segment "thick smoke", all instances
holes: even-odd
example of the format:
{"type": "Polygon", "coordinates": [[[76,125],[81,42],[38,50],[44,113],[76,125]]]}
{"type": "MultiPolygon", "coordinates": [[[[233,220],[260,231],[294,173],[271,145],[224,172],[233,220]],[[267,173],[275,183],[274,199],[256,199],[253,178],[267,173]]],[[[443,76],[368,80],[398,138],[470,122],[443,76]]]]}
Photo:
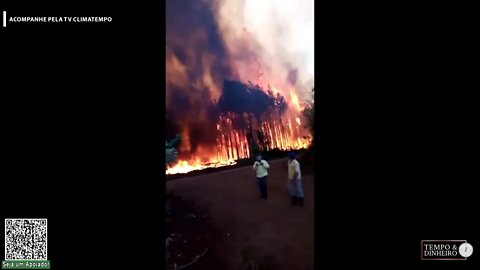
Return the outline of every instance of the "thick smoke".
{"type": "Polygon", "coordinates": [[[232,62],[232,67],[239,75],[241,81],[247,81],[252,76],[252,72],[244,60],[247,52],[254,52],[257,58],[261,60],[265,74],[265,79],[276,83],[276,87],[287,87],[293,83],[301,97],[307,97],[314,84],[314,0],[215,0],[215,5],[217,21],[232,62]],[[295,76],[290,75],[293,70],[297,70],[295,76]],[[276,80],[281,77],[282,81],[276,80]],[[248,45],[238,45],[244,43],[248,45]]]}
{"type": "Polygon", "coordinates": [[[167,59],[166,68],[167,72],[166,91],[166,137],[171,138],[177,133],[181,133],[183,137],[191,138],[190,151],[194,152],[198,144],[215,142],[216,136],[215,132],[216,128],[215,120],[218,116],[218,111],[215,106],[215,99],[219,99],[220,91],[219,86],[225,77],[229,76],[228,60],[223,43],[208,2],[195,0],[167,0],[166,5],[166,35],[167,59]]]}
{"type": "Polygon", "coordinates": [[[312,5],[292,4],[297,1],[282,4],[295,14],[288,14],[268,0],[251,1],[247,0],[166,0],[166,7],[166,130],[166,138],[171,138],[178,133],[188,142],[185,149],[180,149],[180,158],[187,153],[194,153],[199,145],[215,145],[217,137],[217,121],[221,115],[231,112],[241,115],[245,113],[258,118],[273,109],[282,114],[287,108],[287,103],[281,95],[289,97],[290,93],[285,90],[294,88],[309,91],[313,85],[313,55],[309,50],[313,47],[313,24],[311,29],[307,24],[314,19],[307,14],[313,13],[313,0],[304,0],[312,5]],[[274,83],[278,91],[265,91],[252,84],[244,84],[252,80],[256,82],[274,83]]]}

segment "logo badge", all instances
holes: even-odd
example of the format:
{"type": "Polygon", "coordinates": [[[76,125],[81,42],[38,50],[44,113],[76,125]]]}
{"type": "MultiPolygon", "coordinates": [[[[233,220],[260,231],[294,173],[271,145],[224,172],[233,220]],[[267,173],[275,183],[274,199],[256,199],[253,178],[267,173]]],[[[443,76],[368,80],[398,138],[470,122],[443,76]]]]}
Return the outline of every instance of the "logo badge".
{"type": "Polygon", "coordinates": [[[470,257],[473,253],[473,248],[471,244],[468,243],[464,243],[460,245],[459,249],[459,253],[462,257],[466,258],[470,257]]]}
{"type": "Polygon", "coordinates": [[[421,260],[465,260],[472,255],[473,251],[472,245],[465,240],[421,240],[421,260]]]}

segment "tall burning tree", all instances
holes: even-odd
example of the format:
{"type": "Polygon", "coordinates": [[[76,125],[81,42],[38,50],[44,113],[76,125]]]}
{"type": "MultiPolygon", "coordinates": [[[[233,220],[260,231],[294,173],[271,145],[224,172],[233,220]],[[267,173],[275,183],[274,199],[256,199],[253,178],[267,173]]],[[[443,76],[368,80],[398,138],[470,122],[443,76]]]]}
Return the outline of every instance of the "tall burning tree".
{"type": "Polygon", "coordinates": [[[167,78],[166,89],[167,93],[166,136],[171,137],[177,133],[181,134],[182,141],[178,151],[178,163],[169,167],[167,173],[187,172],[194,169],[232,164],[238,159],[251,157],[252,151],[266,151],[277,148],[285,150],[305,147],[310,143],[309,132],[302,125],[303,117],[300,103],[301,89],[308,92],[313,86],[313,71],[307,70],[312,54],[305,53],[306,48],[313,50],[313,1],[288,1],[281,7],[287,7],[290,13],[286,13],[271,1],[197,0],[167,0],[167,48],[166,55],[167,78]],[[305,35],[305,26],[304,21],[311,22],[311,35],[305,35]],[[303,13],[292,21],[292,12],[303,13]],[[307,2],[310,6],[301,6],[307,2]],[[258,6],[258,1],[264,4],[258,6]]]}

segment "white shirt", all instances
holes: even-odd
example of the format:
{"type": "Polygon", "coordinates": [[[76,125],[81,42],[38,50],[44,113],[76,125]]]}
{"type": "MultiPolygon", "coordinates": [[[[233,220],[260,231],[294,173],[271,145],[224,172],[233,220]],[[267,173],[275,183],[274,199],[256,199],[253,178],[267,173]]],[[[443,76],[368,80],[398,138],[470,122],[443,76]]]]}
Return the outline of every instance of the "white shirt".
{"type": "Polygon", "coordinates": [[[288,176],[289,180],[293,180],[294,174],[297,173],[297,177],[296,180],[300,180],[301,178],[301,176],[300,163],[295,159],[288,161],[288,176]]]}
{"type": "Polygon", "coordinates": [[[264,160],[260,160],[262,161],[255,161],[253,165],[253,170],[256,171],[256,176],[257,178],[261,178],[267,176],[268,174],[268,173],[267,169],[269,168],[269,164],[264,160]]]}

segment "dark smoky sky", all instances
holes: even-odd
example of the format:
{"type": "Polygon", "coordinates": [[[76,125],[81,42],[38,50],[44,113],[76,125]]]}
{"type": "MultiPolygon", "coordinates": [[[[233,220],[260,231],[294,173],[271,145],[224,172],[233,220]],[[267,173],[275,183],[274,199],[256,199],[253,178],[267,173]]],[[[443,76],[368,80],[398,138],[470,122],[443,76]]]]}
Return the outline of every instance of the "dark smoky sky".
{"type": "MultiPolygon", "coordinates": [[[[189,77],[193,79],[203,75],[203,67],[200,60],[203,54],[208,53],[216,56],[219,60],[227,58],[226,50],[218,28],[216,24],[214,15],[211,7],[208,1],[192,0],[166,0],[166,25],[167,45],[182,63],[189,64],[189,77]],[[187,59],[186,49],[190,50],[195,49],[195,59],[187,59]],[[206,40],[199,38],[204,32],[206,40]]],[[[224,65],[222,61],[215,61],[212,68],[215,76],[219,83],[230,74],[229,67],[224,65]]]]}
{"type": "MultiPolygon", "coordinates": [[[[214,16],[208,3],[204,1],[194,0],[166,0],[166,22],[167,46],[188,69],[187,75],[190,85],[202,79],[204,72],[201,60],[201,55],[206,53],[216,56],[211,71],[212,76],[218,86],[223,86],[221,96],[217,104],[213,103],[208,89],[199,89],[189,85],[189,89],[179,89],[172,85],[168,85],[169,97],[169,104],[167,105],[165,134],[167,139],[173,138],[175,134],[180,133],[183,125],[187,125],[193,152],[199,144],[208,143],[214,143],[216,139],[216,126],[219,115],[223,112],[234,112],[240,114],[246,112],[251,113],[258,117],[274,105],[274,98],[259,89],[249,89],[245,84],[231,79],[232,71],[223,63],[228,63],[226,49],[215,22],[214,16]],[[201,32],[205,33],[206,40],[198,37],[201,32]],[[205,115],[207,119],[201,119],[199,115],[205,115]]],[[[296,80],[296,71],[289,75],[291,82],[296,80]]]]}
{"type": "Polygon", "coordinates": [[[166,0],[166,24],[167,46],[175,55],[180,62],[187,67],[187,79],[190,85],[189,89],[179,89],[172,85],[168,85],[169,90],[169,103],[167,107],[165,135],[167,139],[172,138],[176,134],[181,132],[182,126],[188,125],[193,151],[198,143],[216,141],[216,124],[214,120],[218,118],[218,111],[211,101],[211,97],[207,88],[199,89],[192,86],[194,82],[202,81],[204,72],[202,62],[202,54],[208,53],[217,57],[220,61],[214,61],[211,72],[214,79],[218,85],[229,73],[228,67],[223,66],[221,59],[226,59],[225,49],[209,5],[206,1],[190,0],[166,0]],[[205,112],[207,120],[199,118],[200,112],[205,112]],[[201,36],[205,34],[206,40],[201,36]]]}
{"type": "Polygon", "coordinates": [[[236,81],[231,81],[225,80],[223,85],[222,94],[219,100],[218,105],[221,112],[233,112],[241,114],[245,112],[252,113],[257,117],[261,116],[265,112],[274,105],[274,99],[270,96],[260,89],[250,88],[243,83],[236,81]]]}
{"type": "Polygon", "coordinates": [[[298,71],[297,69],[293,69],[289,71],[288,75],[287,80],[290,84],[290,85],[295,86],[297,82],[298,75],[298,71]]]}

